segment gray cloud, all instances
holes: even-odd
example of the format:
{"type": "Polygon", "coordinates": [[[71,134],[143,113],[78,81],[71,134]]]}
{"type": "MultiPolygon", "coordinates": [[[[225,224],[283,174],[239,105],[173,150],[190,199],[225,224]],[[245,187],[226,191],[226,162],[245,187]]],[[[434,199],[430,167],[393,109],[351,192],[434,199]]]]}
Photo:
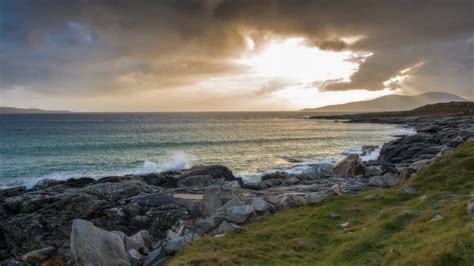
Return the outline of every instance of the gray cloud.
{"type": "MultiPolygon", "coordinates": [[[[229,60],[240,55],[245,48],[244,34],[252,33],[257,46],[261,43],[258,33],[265,32],[285,36],[304,36],[322,50],[368,52],[374,53],[364,61],[348,83],[338,81],[326,82],[320,87],[325,90],[345,90],[356,89],[379,90],[383,88],[383,82],[399,74],[399,71],[422,61],[427,62],[407,81],[408,86],[419,90],[451,90],[466,96],[472,96],[473,37],[472,0],[392,1],[369,0],[353,1],[268,0],[264,1],[243,0],[217,1],[46,1],[7,0],[2,2],[0,32],[0,59],[2,67],[0,90],[22,85],[42,93],[83,94],[131,93],[126,84],[117,81],[133,82],[132,77],[154,79],[153,89],[169,88],[194,83],[211,75],[240,73],[244,70],[229,60]],[[362,36],[359,41],[351,43],[344,38],[362,36]]],[[[262,89],[262,94],[280,86],[280,82],[262,89]]],[[[359,62],[362,58],[353,58],[359,62]]]]}

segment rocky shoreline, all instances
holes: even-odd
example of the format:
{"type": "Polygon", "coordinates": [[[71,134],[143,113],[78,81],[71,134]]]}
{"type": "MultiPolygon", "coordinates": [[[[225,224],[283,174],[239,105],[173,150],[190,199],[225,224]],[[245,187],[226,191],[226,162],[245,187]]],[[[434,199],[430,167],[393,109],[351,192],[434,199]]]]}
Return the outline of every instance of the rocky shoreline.
{"type": "MultiPolygon", "coordinates": [[[[278,172],[264,176],[259,184],[246,184],[223,165],[197,166],[182,171],[132,176],[110,176],[97,180],[86,177],[63,181],[44,180],[30,189],[18,187],[0,191],[0,257],[1,265],[41,264],[50,265],[164,265],[179,248],[194,240],[207,235],[217,237],[230,230],[245,230],[240,226],[248,221],[257,220],[283,209],[321,202],[326,196],[355,193],[377,187],[390,187],[415,174],[441,154],[449,152],[464,142],[474,137],[474,118],[470,116],[438,118],[396,117],[352,118],[349,122],[401,124],[417,129],[416,135],[402,136],[382,146],[378,160],[363,162],[358,154],[350,155],[335,165],[327,164],[314,165],[308,172],[297,174],[278,172]]],[[[416,193],[416,187],[402,187],[405,193],[416,193]]],[[[362,153],[368,153],[379,147],[365,146],[362,153]]]]}

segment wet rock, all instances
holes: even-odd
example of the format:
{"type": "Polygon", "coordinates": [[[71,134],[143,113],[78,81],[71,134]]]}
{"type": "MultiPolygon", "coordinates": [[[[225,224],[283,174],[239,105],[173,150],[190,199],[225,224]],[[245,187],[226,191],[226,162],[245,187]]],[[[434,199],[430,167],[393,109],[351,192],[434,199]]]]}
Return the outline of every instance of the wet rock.
{"type": "Polygon", "coordinates": [[[377,145],[363,145],[362,147],[362,151],[360,155],[361,156],[366,156],[378,149],[380,147],[377,145]]]}
{"type": "Polygon", "coordinates": [[[195,175],[193,176],[184,177],[178,181],[177,182],[178,187],[190,187],[199,186],[204,187],[209,186],[215,184],[216,184],[220,181],[216,181],[211,175],[195,175]]]}
{"type": "Polygon", "coordinates": [[[400,183],[400,178],[398,175],[391,173],[386,173],[385,175],[381,176],[374,176],[369,178],[369,184],[379,187],[391,187],[400,183]]]}
{"type": "Polygon", "coordinates": [[[292,176],[288,173],[279,171],[276,171],[276,172],[263,175],[261,178],[261,181],[264,181],[272,179],[286,179],[291,177],[292,176]]]}
{"type": "Polygon", "coordinates": [[[299,175],[300,178],[306,180],[314,180],[322,178],[328,178],[332,176],[334,165],[329,163],[322,163],[320,164],[312,165],[309,170],[306,171],[299,175]]]}
{"type": "Polygon", "coordinates": [[[339,162],[334,166],[333,173],[335,176],[346,177],[351,177],[364,174],[366,170],[366,166],[357,154],[352,154],[347,157],[339,162]]]}
{"type": "Polygon", "coordinates": [[[119,235],[99,228],[94,226],[91,222],[79,219],[73,221],[71,233],[71,249],[74,260],[77,265],[130,265],[123,241],[119,235]]]}
{"type": "Polygon", "coordinates": [[[40,263],[44,261],[55,253],[56,251],[55,247],[50,246],[45,248],[32,251],[29,252],[20,257],[22,258],[21,259],[26,262],[31,264],[40,263]]]}
{"type": "Polygon", "coordinates": [[[219,165],[208,165],[206,166],[195,166],[189,169],[182,171],[182,173],[176,178],[179,180],[192,176],[210,176],[214,179],[221,179],[221,178],[227,181],[233,181],[235,180],[235,176],[233,174],[227,167],[219,165]]]}

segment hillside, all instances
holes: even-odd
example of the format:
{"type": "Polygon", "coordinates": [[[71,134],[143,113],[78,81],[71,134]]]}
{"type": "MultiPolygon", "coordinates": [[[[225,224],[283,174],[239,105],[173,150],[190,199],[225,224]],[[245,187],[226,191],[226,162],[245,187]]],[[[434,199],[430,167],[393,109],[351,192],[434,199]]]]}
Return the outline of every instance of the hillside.
{"type": "Polygon", "coordinates": [[[6,107],[0,107],[0,113],[67,113],[71,111],[63,110],[46,110],[34,108],[24,108],[6,107]]]}
{"type": "Polygon", "coordinates": [[[470,116],[474,115],[474,102],[451,102],[447,103],[440,103],[427,105],[413,109],[408,111],[388,112],[360,113],[354,114],[332,115],[328,116],[322,115],[320,116],[318,115],[310,117],[312,119],[350,119],[356,121],[359,119],[372,119],[383,118],[406,117],[435,117],[458,116],[470,116]]]}
{"type": "Polygon", "coordinates": [[[337,105],[331,105],[318,108],[308,108],[301,111],[310,112],[344,112],[348,113],[367,112],[382,112],[399,111],[410,110],[424,105],[431,104],[456,101],[457,102],[464,102],[468,100],[454,94],[439,92],[431,92],[413,96],[395,95],[390,95],[377,98],[372,100],[355,102],[337,105]]]}
{"type": "Polygon", "coordinates": [[[212,264],[277,265],[300,264],[325,265],[474,265],[474,215],[467,212],[467,204],[473,201],[474,181],[474,141],[461,145],[451,154],[442,156],[416,176],[393,188],[372,190],[356,195],[332,196],[321,203],[305,207],[287,209],[261,220],[245,225],[240,232],[228,233],[221,238],[206,237],[194,242],[178,252],[169,265],[196,264],[212,264]],[[401,192],[401,187],[408,184],[416,186],[416,193],[408,194],[401,192]],[[345,227],[340,225],[348,223],[345,227]]]}

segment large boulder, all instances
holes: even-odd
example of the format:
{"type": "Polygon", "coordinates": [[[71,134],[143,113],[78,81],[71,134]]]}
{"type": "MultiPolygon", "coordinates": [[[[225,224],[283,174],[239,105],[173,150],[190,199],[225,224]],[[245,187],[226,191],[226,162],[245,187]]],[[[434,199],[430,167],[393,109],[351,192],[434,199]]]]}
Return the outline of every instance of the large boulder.
{"type": "Polygon", "coordinates": [[[335,176],[344,177],[352,177],[362,175],[366,172],[366,167],[359,155],[355,154],[352,154],[347,157],[339,162],[334,166],[333,173],[335,176]]]}
{"type": "Polygon", "coordinates": [[[221,178],[227,181],[233,181],[235,180],[235,176],[233,175],[232,171],[227,168],[227,167],[219,165],[209,165],[205,166],[195,166],[189,169],[185,170],[183,170],[181,174],[176,179],[180,180],[187,177],[194,176],[210,176],[214,179],[221,179],[221,178]]]}
{"type": "Polygon", "coordinates": [[[130,264],[123,240],[119,235],[96,227],[91,222],[81,219],[77,219],[73,221],[71,233],[71,250],[75,263],[79,265],[130,265],[130,264]]]}

